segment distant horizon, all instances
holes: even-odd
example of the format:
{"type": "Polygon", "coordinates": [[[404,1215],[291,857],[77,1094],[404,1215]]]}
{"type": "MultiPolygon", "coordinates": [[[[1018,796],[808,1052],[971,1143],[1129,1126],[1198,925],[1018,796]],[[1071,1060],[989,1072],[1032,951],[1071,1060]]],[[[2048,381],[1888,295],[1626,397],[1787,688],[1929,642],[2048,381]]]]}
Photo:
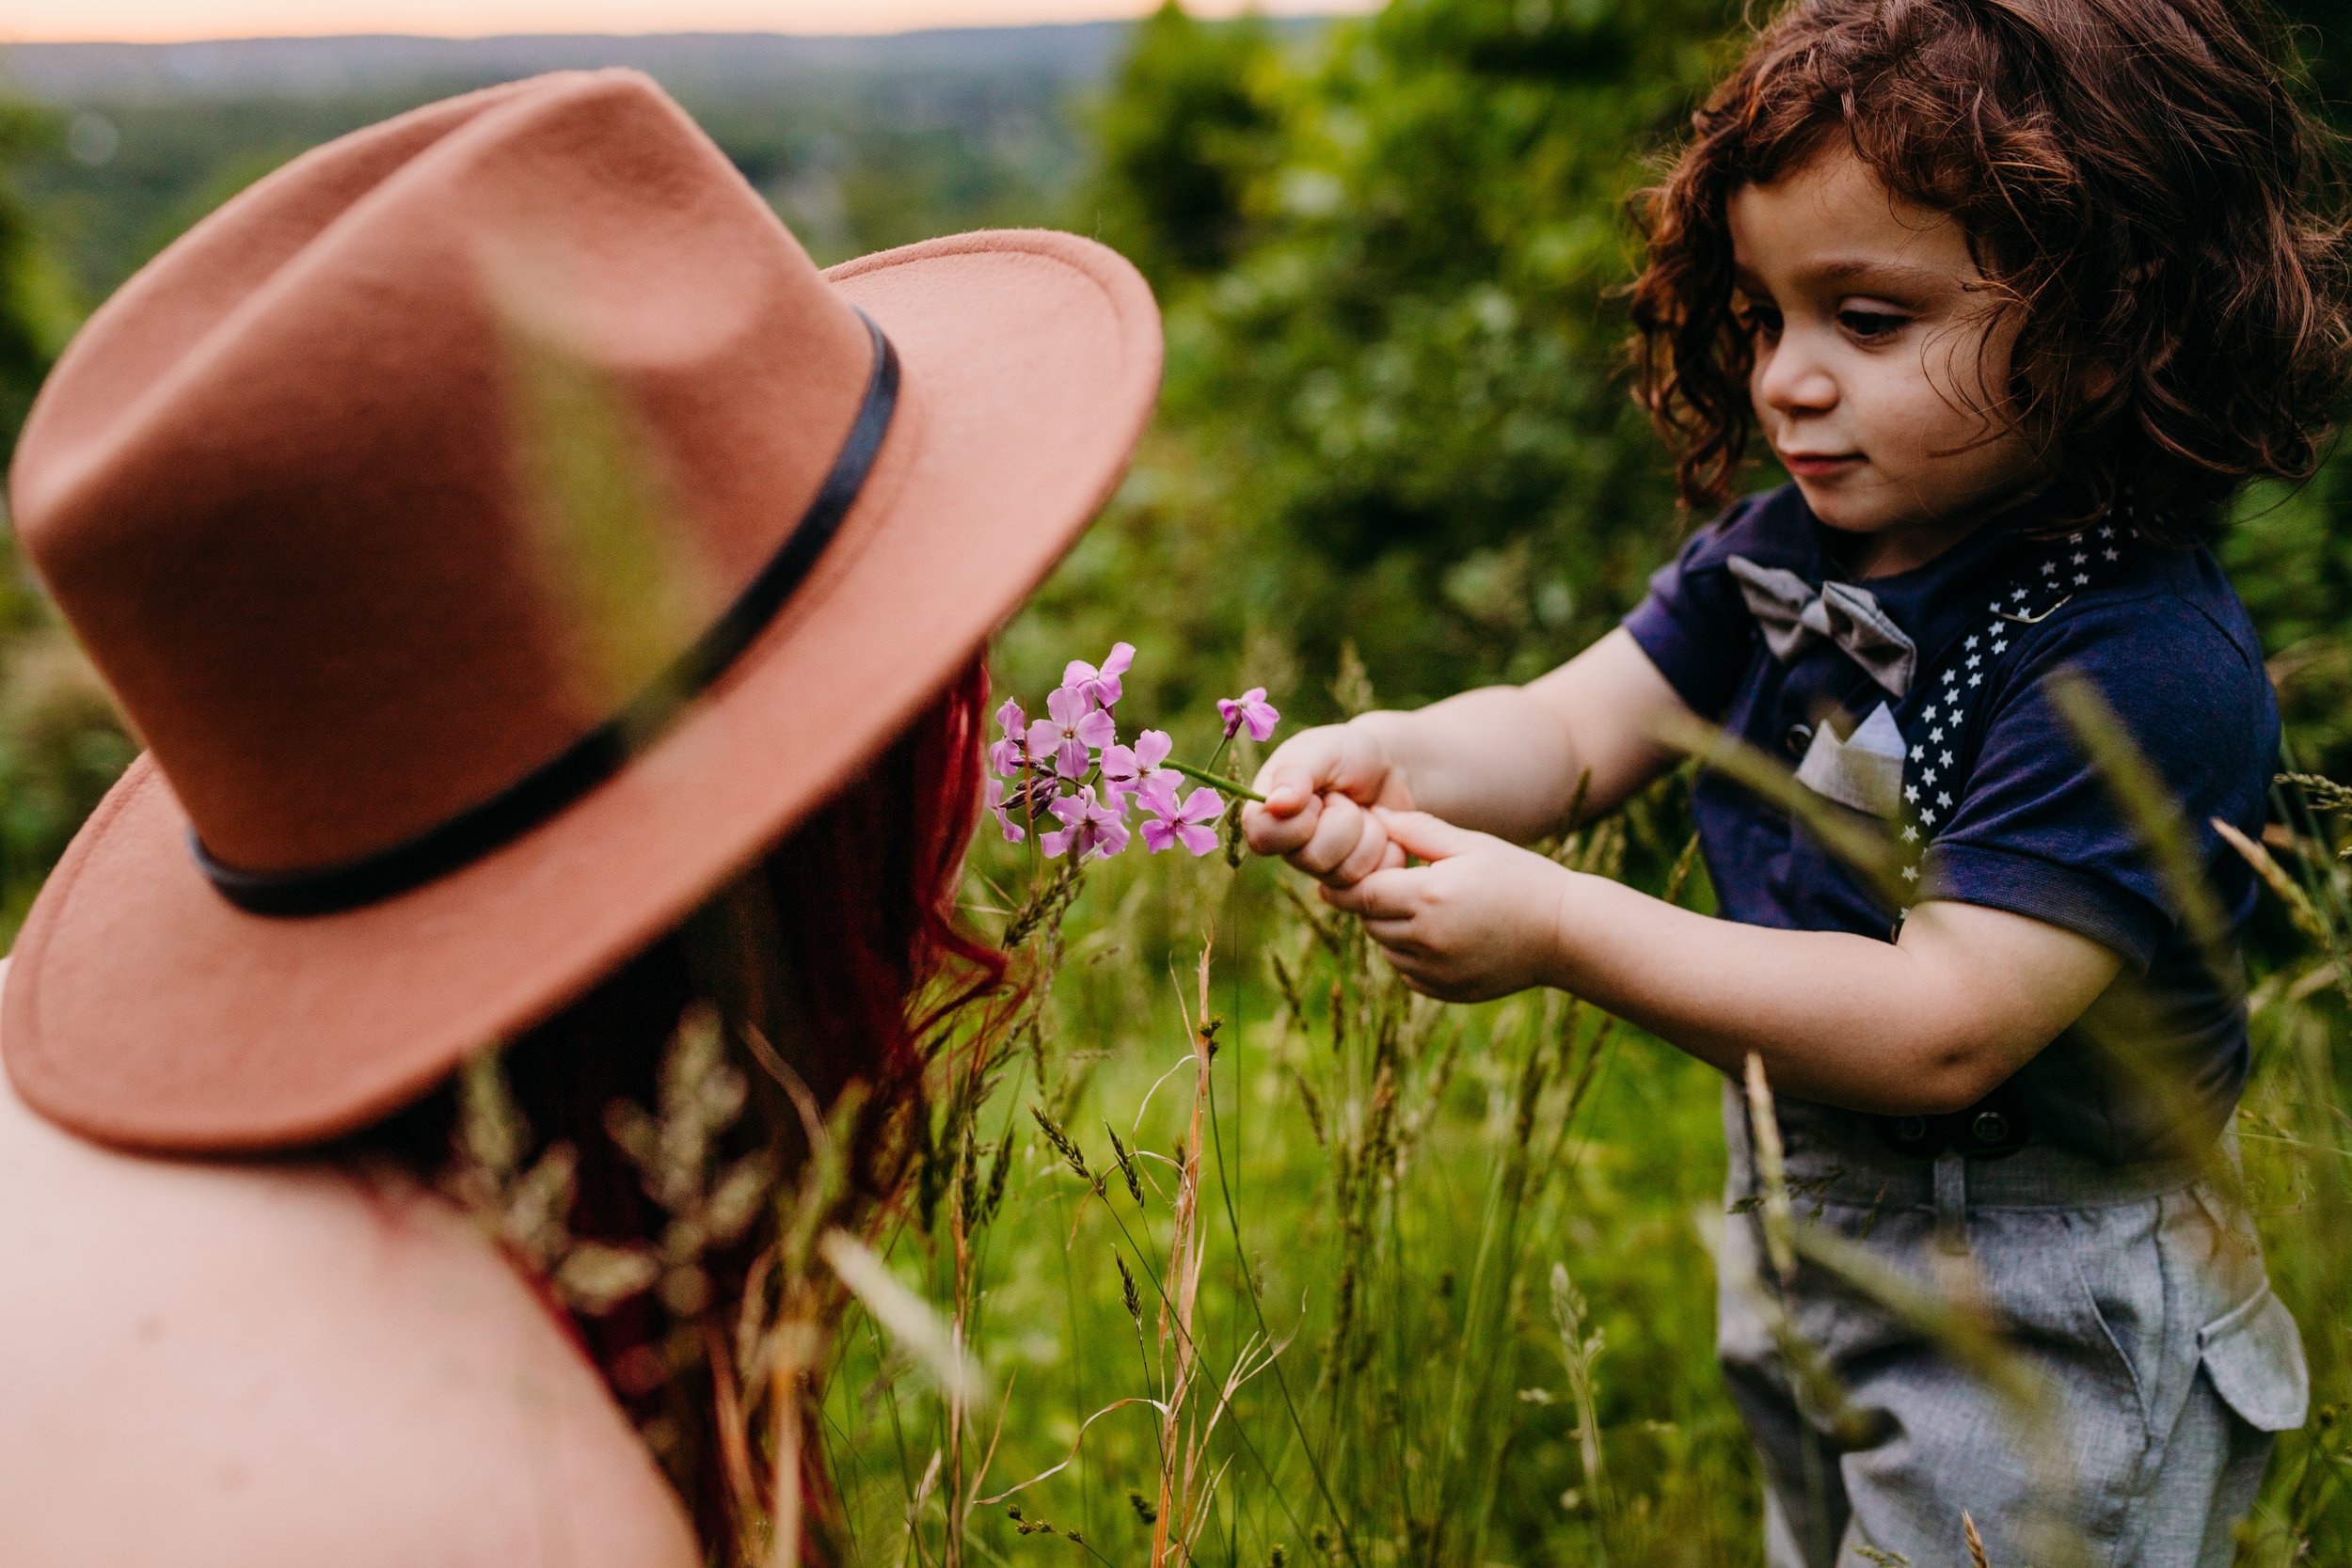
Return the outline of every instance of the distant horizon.
{"type": "MultiPolygon", "coordinates": [[[[164,44],[381,36],[465,40],[517,36],[647,36],[754,33],[808,37],[874,36],[952,28],[1132,20],[1156,8],[1157,0],[336,0],[331,6],[316,0],[14,0],[0,26],[0,48],[11,43],[164,44]]],[[[1225,17],[1251,8],[1272,17],[1342,14],[1376,8],[1379,0],[1185,0],[1187,9],[1206,17],[1225,17]]]]}

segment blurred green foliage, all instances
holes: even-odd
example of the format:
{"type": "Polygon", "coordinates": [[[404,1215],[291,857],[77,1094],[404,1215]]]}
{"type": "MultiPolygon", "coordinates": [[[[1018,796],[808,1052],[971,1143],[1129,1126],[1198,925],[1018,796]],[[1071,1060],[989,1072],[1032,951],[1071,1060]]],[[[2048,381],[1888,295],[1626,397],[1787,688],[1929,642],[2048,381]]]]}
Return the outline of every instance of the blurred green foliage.
{"type": "Polygon", "coordinates": [[[1096,236],[1131,258],[1163,292],[1230,266],[1247,231],[1246,203],[1276,144],[1279,62],[1270,33],[1255,17],[1220,28],[1197,22],[1174,0],[1168,0],[1136,29],[1134,42],[1094,128],[1094,167],[1084,200],[1096,236]]]}
{"type": "Polygon", "coordinates": [[[14,438],[42,376],[74,324],[75,314],[66,285],[50,252],[36,232],[33,219],[14,182],[19,166],[36,153],[51,150],[62,137],[55,116],[25,105],[0,102],[0,460],[13,449],[14,438]]]}
{"type": "Polygon", "coordinates": [[[1724,0],[1675,0],[1640,9],[1567,0],[1400,0],[1375,17],[1289,40],[1193,21],[1168,6],[1143,25],[1100,126],[1095,204],[1080,210],[1152,272],[1168,315],[1169,365],[1162,419],[1121,499],[1007,639],[1005,664],[1025,679],[1048,673],[1058,649],[1135,637],[1163,672],[1168,706],[1197,706],[1214,687],[1271,681],[1306,721],[1337,711],[1325,682],[1356,657],[1390,700],[1409,705],[1481,681],[1531,676],[1573,653],[1624,610],[1679,531],[1661,454],[1617,374],[1623,317],[1612,295],[1630,275],[1633,250],[1620,210],[1724,54],[1736,8],[1724,0]]]}
{"type": "MultiPolygon", "coordinates": [[[[9,537],[0,540],[0,931],[11,931],[73,831],[133,754],[102,689],[22,566],[9,537]]],[[[16,180],[25,160],[58,150],[64,130],[53,114],[0,102],[0,460],[12,451],[17,432],[42,377],[79,319],[72,290],[19,192],[16,180]]]]}
{"type": "MultiPolygon", "coordinates": [[[[1486,680],[1527,678],[1577,651],[1627,609],[1683,530],[1659,448],[1617,372],[1634,242],[1622,210],[1731,48],[1743,8],[1732,0],[1396,0],[1376,16],[1311,31],[1198,23],[1170,4],[1147,20],[1097,103],[1068,103],[1063,86],[974,82],[915,101],[868,89],[682,97],[823,261],[972,224],[1051,221],[1101,235],[1136,257],[1162,293],[1170,341],[1165,409],[1117,503],[998,644],[1006,681],[1034,704],[1067,660],[1138,642],[1124,714],[1177,729],[1186,756],[1205,754],[1208,698],[1267,684],[1295,727],[1380,699],[1405,705],[1486,680]]],[[[1581,1561],[1613,1542],[1637,1561],[1724,1561],[1753,1537],[1755,1502],[1740,1436],[1709,1368],[1707,1259],[1690,1215],[1715,1205],[1712,1075],[1665,1052],[1612,1054],[1526,1244],[1534,1265],[1565,1260],[1611,1346],[1597,1398],[1619,1488],[1607,1507],[1572,1487],[1579,1438],[1539,1307],[1445,1353],[1478,1267],[1494,1123],[1540,1030],[1493,1009],[1474,1017],[1458,1074],[1427,1087],[1423,1164],[1408,1187],[1400,1164],[1384,1223],[1380,1371],[1345,1408],[1355,1438],[1394,1440],[1350,1471],[1362,1496],[1421,1487],[1423,1370],[1440,1354],[1494,1357],[1491,1553],[1581,1561]]],[[[1274,872],[1160,863],[1105,867],[1073,918],[1074,946],[1027,1082],[1073,1128],[1138,1127],[1171,1048],[1168,967],[1214,923],[1232,1044],[1212,1128],[1234,1152],[1210,1338],[1230,1348],[1253,1279],[1278,1314],[1326,1284],[1312,1272],[1338,1222],[1297,1087],[1339,1062],[1340,985],[1277,1007],[1259,948],[1312,932],[1279,910],[1274,872]]],[[[304,147],[465,82],[307,100],[146,100],[88,106],[115,141],[73,150],[56,116],[0,119],[0,156],[30,204],[0,192],[0,428],[8,429],[72,314],[64,278],[93,301],[205,210],[304,147]]],[[[1082,1417],[1136,1386],[1109,1225],[1026,1139],[1010,1104],[991,1108],[990,1132],[1020,1148],[991,1362],[1033,1370],[1011,1404],[1001,1479],[1031,1474],[1065,1455],[1082,1417]]],[[[2352,459],[2308,483],[2250,493],[2222,554],[2267,641],[2299,766],[2352,774],[2352,459]]],[[[11,920],[129,750],[88,673],[10,562],[0,562],[0,921],[11,920]]],[[[1240,1450],[1219,1561],[1337,1563],[1292,1453],[1312,1447],[1259,1387],[1236,1424],[1276,1450],[1240,1450]]],[[[1148,1432],[1104,1429],[1032,1512],[1132,1545],[1124,1488],[1152,1466],[1148,1432]]],[[[2338,1423],[2294,1448],[2272,1495],[2325,1553],[2352,1549],[2325,1493],[2350,1460],[2338,1423]]],[[[2352,47],[2342,0],[2295,0],[2303,74],[2318,92],[2352,99],[2352,47]]],[[[892,1467],[880,1439],[838,1456],[850,1492],[879,1488],[891,1541],[923,1453],[892,1467]]],[[[2305,1323],[2342,1289],[2346,1259],[2316,1243],[2273,1254],[2305,1323]]],[[[2325,1078],[2325,995],[2297,988],[2264,1041],[2325,1078]]],[[[1672,789],[1652,800],[1624,849],[1627,874],[1652,886],[1682,840],[1672,789]]],[[[1335,939],[1350,1006],[1390,1006],[1335,939]]],[[[2345,1353],[2334,1336],[2313,1341],[2328,1398],[2345,1388],[2345,1353]]],[[[1303,1341],[1285,1368],[1306,1401],[1322,1350],[1303,1341]]],[[[879,1347],[852,1403],[902,1371],[879,1347]]],[[[2271,1075],[2313,1106],[2334,1091],[2271,1075]]],[[[1406,1530],[1381,1560],[1423,1560],[1406,1530]]]]}

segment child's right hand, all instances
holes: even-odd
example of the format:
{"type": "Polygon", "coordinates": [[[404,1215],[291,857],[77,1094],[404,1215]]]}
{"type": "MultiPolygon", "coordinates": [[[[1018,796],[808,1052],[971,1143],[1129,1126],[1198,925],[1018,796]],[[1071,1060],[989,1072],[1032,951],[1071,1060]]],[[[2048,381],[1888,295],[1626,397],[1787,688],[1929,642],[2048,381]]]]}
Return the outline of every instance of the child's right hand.
{"type": "Polygon", "coordinates": [[[1250,849],[1262,855],[1282,855],[1292,865],[1334,887],[1348,887],[1376,870],[1405,865],[1406,852],[1391,842],[1386,828],[1369,808],[1377,805],[1403,811],[1415,808],[1402,770],[1391,764],[1377,736],[1364,723],[1317,727],[1297,734],[1279,748],[1260,771],[1252,786],[1266,801],[1246,803],[1240,822],[1250,849]]]}

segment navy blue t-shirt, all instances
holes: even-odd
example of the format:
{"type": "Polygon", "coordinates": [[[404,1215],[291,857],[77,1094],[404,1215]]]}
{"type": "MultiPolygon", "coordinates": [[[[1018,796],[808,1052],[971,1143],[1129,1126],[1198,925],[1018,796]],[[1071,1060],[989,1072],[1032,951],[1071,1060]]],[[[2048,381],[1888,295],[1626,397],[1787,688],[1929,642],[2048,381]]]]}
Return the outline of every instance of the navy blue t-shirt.
{"type": "MultiPolygon", "coordinates": [[[[2068,667],[2090,681],[2178,800],[2233,935],[2252,911],[2257,890],[2252,871],[2208,825],[2216,816],[2258,836],[2280,739],[2277,707],[2250,620],[2210,553],[2121,540],[2117,559],[2040,624],[2015,626],[1999,657],[1970,644],[1980,680],[1955,736],[1925,718],[1961,640],[1984,634],[1988,601],[2029,576],[2051,546],[2026,537],[2031,509],[2010,513],[1919,568],[1858,583],[1917,647],[1916,675],[1899,699],[1840,646],[1815,639],[1783,663],[1770,649],[1730,559],[1793,573],[1810,586],[1846,578],[1836,563],[1839,536],[1818,521],[1793,485],[1737,502],[1651,578],[1648,595],[1624,625],[1692,711],[1795,767],[1824,722],[1844,737],[1885,704],[1902,736],[1906,784],[1952,752],[1942,772],[1964,783],[1931,832],[1922,895],[2006,910],[2081,933],[2121,954],[2136,1001],[2134,1048],[2219,1130],[2233,1108],[2249,1066],[2245,1014],[2237,976],[2216,977],[2182,925],[2170,892],[2042,684],[2050,672],[2068,667]]],[[[1789,816],[1717,773],[1693,790],[1701,847],[1726,918],[1770,927],[1889,937],[1895,911],[1789,816]]],[[[2149,1157],[2167,1132],[2157,1101],[2070,1032],[2015,1079],[2042,1132],[2111,1161],[2149,1157]]]]}

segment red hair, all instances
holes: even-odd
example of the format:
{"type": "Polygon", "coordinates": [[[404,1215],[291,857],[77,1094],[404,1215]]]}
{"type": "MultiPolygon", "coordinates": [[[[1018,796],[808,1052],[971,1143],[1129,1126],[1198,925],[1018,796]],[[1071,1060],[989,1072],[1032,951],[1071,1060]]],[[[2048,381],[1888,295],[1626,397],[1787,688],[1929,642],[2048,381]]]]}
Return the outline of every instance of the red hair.
{"type": "MultiPolygon", "coordinates": [[[[831,800],[680,926],[503,1050],[500,1057],[514,1105],[530,1129],[531,1158],[563,1145],[577,1158],[576,1194],[567,1223],[575,1239],[658,1250],[673,1218],[648,1196],[643,1176],[609,1131],[614,1103],[659,1107],[662,1061],[690,1009],[707,1006],[721,1022],[724,1059],[749,1086],[748,1112],[721,1136],[713,1165],[766,1151],[776,1159],[768,1213],[807,1151],[797,1093],[830,1108],[854,1085],[861,1094],[850,1151],[853,1206],[868,1212],[896,1200],[907,1180],[912,1118],[924,1116],[925,1039],[945,1011],[1002,983],[1007,959],[955,919],[953,897],[980,802],[986,668],[977,661],[831,800]],[[915,1016],[927,992],[947,998],[915,1016]]],[[[757,1259],[774,1244],[775,1226],[754,1222],[739,1240],[701,1258],[702,1287],[649,1291],[599,1317],[571,1316],[570,1326],[687,1498],[707,1548],[724,1549],[741,1539],[747,1442],[739,1421],[726,1431],[735,1402],[728,1351],[746,1293],[759,1289],[757,1259]]],[[[458,1095],[451,1085],[352,1141],[351,1151],[388,1155],[427,1183],[447,1176],[459,1124],[458,1095]]],[[[823,1476],[810,1475],[811,1495],[822,1497],[823,1476]]]]}

